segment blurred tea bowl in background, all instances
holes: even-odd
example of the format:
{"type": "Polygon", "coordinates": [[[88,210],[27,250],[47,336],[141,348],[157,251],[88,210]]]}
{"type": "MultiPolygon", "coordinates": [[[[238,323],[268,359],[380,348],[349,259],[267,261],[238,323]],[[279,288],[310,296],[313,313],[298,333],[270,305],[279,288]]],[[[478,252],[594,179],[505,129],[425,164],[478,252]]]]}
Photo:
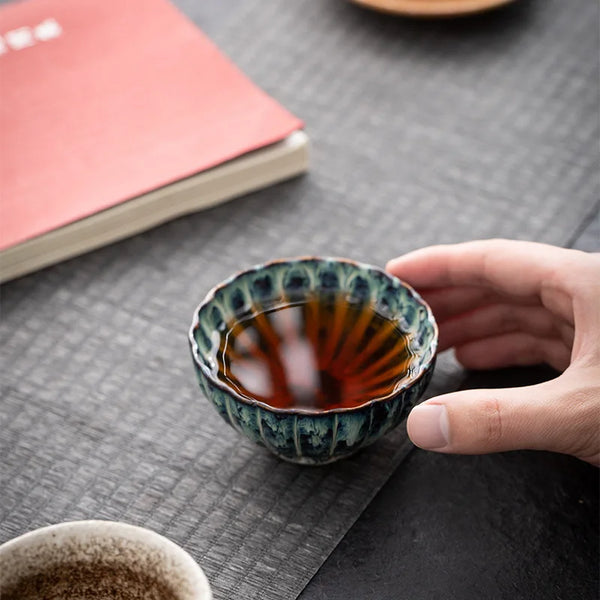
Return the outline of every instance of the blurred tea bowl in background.
{"type": "Polygon", "coordinates": [[[211,290],[195,311],[189,337],[193,360],[201,389],[226,422],[253,441],[263,446],[284,460],[307,465],[326,464],[348,456],[369,445],[402,422],[425,390],[432,376],[436,355],[438,330],[430,308],[412,288],[379,268],[344,259],[306,257],[273,261],[236,274],[211,290]]]}
{"type": "Polygon", "coordinates": [[[5,600],[39,600],[44,598],[60,600],[99,600],[104,599],[143,600],[211,600],[212,596],[208,582],[202,570],[187,552],[173,542],[150,530],[119,522],[91,520],[62,523],[46,527],[27,533],[0,546],[0,599],[5,600]]]}
{"type": "Polygon", "coordinates": [[[516,0],[350,0],[353,2],[364,7],[387,13],[417,17],[452,17],[478,13],[497,8],[510,4],[516,0]]]}

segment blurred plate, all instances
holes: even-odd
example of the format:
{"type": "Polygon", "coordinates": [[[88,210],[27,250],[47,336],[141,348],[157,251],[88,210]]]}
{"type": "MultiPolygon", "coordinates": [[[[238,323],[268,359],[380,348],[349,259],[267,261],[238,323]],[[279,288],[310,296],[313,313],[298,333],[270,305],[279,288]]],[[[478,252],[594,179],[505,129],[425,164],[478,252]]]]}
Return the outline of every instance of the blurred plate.
{"type": "Polygon", "coordinates": [[[512,2],[515,0],[350,0],[353,2],[362,6],[385,12],[404,15],[437,17],[440,16],[453,16],[474,13],[483,11],[498,7],[512,2]]]}

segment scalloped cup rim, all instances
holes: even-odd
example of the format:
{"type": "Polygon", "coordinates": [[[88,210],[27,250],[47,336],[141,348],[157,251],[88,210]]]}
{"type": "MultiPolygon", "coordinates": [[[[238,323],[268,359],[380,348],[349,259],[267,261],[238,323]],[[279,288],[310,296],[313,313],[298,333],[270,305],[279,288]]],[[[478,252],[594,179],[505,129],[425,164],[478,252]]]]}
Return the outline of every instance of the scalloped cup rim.
{"type": "Polygon", "coordinates": [[[378,403],[390,400],[403,391],[415,385],[427,374],[435,363],[439,336],[439,329],[430,307],[416,290],[409,284],[399,278],[388,273],[380,267],[346,258],[308,255],[288,258],[280,258],[256,264],[248,268],[237,271],[221,282],[210,289],[204,298],[196,307],[191,327],[188,332],[188,336],[194,362],[211,384],[238,401],[250,406],[257,406],[265,410],[282,415],[316,416],[357,412],[378,403]],[[218,291],[225,288],[244,275],[284,263],[300,263],[309,261],[345,263],[361,269],[375,271],[381,273],[390,279],[398,282],[426,309],[427,319],[433,327],[434,335],[431,343],[432,349],[431,355],[428,361],[424,363],[419,373],[413,376],[408,375],[401,385],[385,396],[376,397],[356,406],[350,407],[321,410],[302,408],[281,408],[272,406],[260,400],[243,395],[217,378],[209,368],[198,358],[199,348],[194,333],[199,324],[199,315],[201,308],[211,302],[218,291]]]}

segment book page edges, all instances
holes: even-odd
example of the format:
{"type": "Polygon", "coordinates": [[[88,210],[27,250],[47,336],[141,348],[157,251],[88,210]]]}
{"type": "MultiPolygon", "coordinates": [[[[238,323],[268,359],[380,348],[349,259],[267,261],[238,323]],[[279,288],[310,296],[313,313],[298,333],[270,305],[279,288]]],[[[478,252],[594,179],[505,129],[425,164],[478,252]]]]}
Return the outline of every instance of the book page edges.
{"type": "Polygon", "coordinates": [[[303,173],[308,169],[308,136],[302,131],[296,131],[282,141],[252,152],[219,166],[124,202],[101,212],[6,249],[0,252],[0,282],[4,282],[137,234],[181,216],[208,208],[303,173]]]}

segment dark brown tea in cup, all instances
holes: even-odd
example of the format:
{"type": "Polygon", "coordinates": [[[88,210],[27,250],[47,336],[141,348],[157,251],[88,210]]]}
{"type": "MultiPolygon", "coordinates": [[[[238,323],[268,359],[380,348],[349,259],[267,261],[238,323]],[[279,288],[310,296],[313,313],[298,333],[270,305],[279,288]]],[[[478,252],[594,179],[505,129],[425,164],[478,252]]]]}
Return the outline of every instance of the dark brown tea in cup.
{"type": "Polygon", "coordinates": [[[17,581],[1,594],[2,600],[68,600],[72,599],[83,600],[177,600],[180,596],[167,584],[150,573],[128,567],[127,565],[83,562],[75,562],[64,564],[60,564],[26,576],[17,581]]]}
{"type": "Polygon", "coordinates": [[[276,307],[250,316],[230,325],[221,337],[220,346],[216,355],[217,376],[231,388],[247,398],[259,400],[273,407],[323,410],[356,407],[375,398],[383,397],[393,392],[398,382],[406,376],[411,356],[406,337],[395,322],[379,315],[370,304],[351,303],[343,296],[331,296],[326,298],[317,297],[276,307]]]}

